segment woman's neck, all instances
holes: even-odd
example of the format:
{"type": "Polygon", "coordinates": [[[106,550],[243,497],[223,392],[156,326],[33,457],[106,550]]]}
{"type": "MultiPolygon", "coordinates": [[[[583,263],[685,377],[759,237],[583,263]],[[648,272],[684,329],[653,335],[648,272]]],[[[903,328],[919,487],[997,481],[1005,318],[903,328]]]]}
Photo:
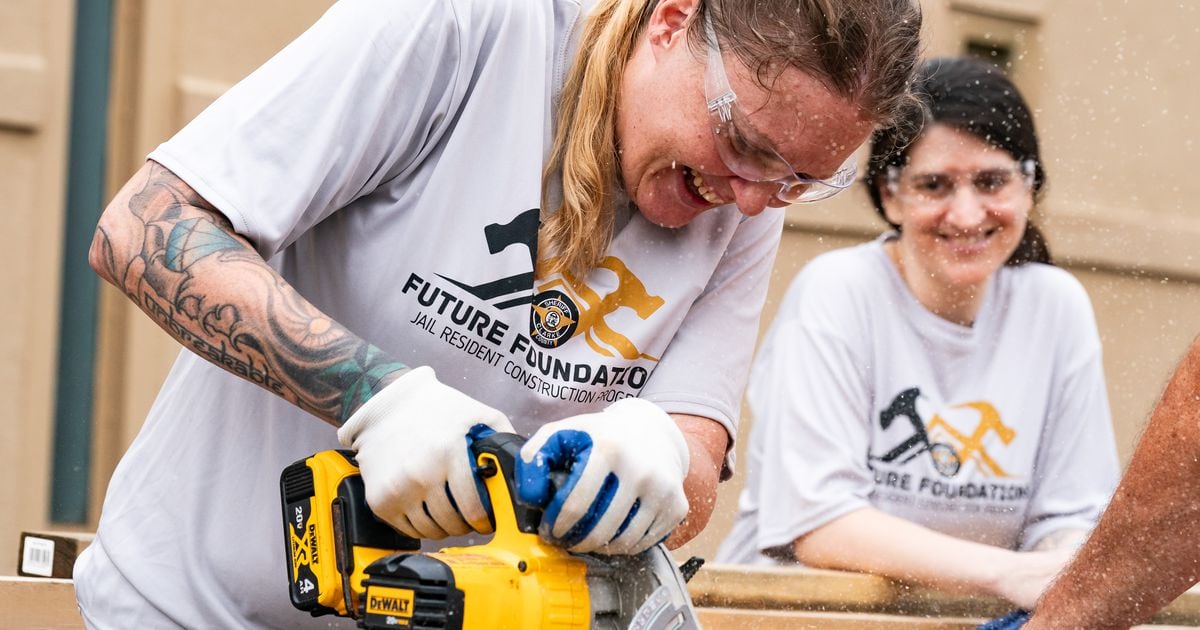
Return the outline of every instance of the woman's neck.
{"type": "Polygon", "coordinates": [[[930,274],[922,273],[911,264],[906,264],[904,254],[898,240],[888,240],[883,247],[906,285],[921,305],[934,314],[950,322],[968,327],[972,326],[982,306],[990,277],[979,285],[956,286],[940,282],[930,274]]]}

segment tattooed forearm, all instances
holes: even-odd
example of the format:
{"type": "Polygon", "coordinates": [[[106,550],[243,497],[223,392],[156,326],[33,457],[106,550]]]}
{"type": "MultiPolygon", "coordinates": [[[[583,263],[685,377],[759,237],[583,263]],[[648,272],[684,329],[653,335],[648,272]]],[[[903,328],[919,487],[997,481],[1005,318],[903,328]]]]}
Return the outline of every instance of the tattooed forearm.
{"type": "Polygon", "coordinates": [[[232,372],[280,395],[284,395],[284,383],[272,375],[269,367],[265,363],[260,366],[248,363],[237,356],[228,353],[226,343],[222,340],[219,347],[213,345],[203,337],[193,334],[191,330],[177,321],[175,312],[168,306],[164,306],[159,299],[147,291],[143,293],[142,308],[154,318],[156,322],[189,349],[232,372]]]}
{"type": "Polygon", "coordinates": [[[149,161],[115,198],[101,218],[89,256],[95,272],[121,289],[176,340],[203,358],[273,392],[329,422],[341,424],[371,396],[398,375],[405,366],[350,332],[304,299],[262,259],[249,243],[235,232],[225,217],[170,171],[149,161]]]}

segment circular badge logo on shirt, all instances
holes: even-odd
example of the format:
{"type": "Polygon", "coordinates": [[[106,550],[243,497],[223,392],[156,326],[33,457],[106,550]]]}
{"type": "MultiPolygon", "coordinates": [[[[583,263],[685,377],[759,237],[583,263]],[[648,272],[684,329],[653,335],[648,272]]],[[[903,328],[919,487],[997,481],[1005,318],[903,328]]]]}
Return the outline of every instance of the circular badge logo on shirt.
{"type": "Polygon", "coordinates": [[[961,460],[958,454],[953,447],[948,444],[940,442],[936,442],[930,445],[929,453],[934,467],[938,473],[945,477],[953,477],[958,474],[961,468],[961,460]]]}
{"type": "Polygon", "coordinates": [[[558,290],[548,290],[534,296],[531,312],[530,334],[534,342],[545,348],[555,348],[571,338],[578,326],[579,316],[579,309],[568,295],[558,290]]]}

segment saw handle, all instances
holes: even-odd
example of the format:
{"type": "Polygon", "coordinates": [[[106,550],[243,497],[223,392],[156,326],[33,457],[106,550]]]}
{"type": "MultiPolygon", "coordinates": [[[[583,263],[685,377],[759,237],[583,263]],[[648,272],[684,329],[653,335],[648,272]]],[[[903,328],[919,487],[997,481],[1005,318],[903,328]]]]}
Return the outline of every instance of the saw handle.
{"type": "MultiPolygon", "coordinates": [[[[494,433],[483,438],[473,441],[471,445],[471,452],[476,462],[481,461],[481,455],[491,454],[499,466],[499,470],[487,460],[476,468],[476,474],[482,479],[487,480],[497,474],[501,475],[507,487],[518,530],[524,533],[536,534],[542,518],[542,508],[519,502],[515,485],[517,459],[520,455],[520,450],[526,441],[524,437],[513,433],[494,433]]],[[[495,505],[488,517],[496,528],[495,505]]]]}

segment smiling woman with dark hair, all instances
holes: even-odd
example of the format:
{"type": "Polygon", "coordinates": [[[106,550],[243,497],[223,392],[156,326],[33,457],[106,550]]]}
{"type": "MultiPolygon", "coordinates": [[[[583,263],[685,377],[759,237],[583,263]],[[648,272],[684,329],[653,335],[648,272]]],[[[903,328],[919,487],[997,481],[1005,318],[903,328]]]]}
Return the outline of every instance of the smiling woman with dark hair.
{"type": "Polygon", "coordinates": [[[991,594],[1030,608],[1099,515],[1115,484],[1118,468],[1101,362],[1101,346],[1088,296],[1075,278],[1050,264],[1048,245],[1029,218],[1046,180],[1032,116],[1016,87],[995,66],[971,59],[935,59],[922,65],[916,87],[924,105],[899,124],[875,134],[865,183],[880,214],[894,229],[872,242],[818,256],[795,278],[755,361],[747,394],[754,420],[739,516],[717,559],[728,562],[780,562],[870,572],[949,589],[991,594]]]}

